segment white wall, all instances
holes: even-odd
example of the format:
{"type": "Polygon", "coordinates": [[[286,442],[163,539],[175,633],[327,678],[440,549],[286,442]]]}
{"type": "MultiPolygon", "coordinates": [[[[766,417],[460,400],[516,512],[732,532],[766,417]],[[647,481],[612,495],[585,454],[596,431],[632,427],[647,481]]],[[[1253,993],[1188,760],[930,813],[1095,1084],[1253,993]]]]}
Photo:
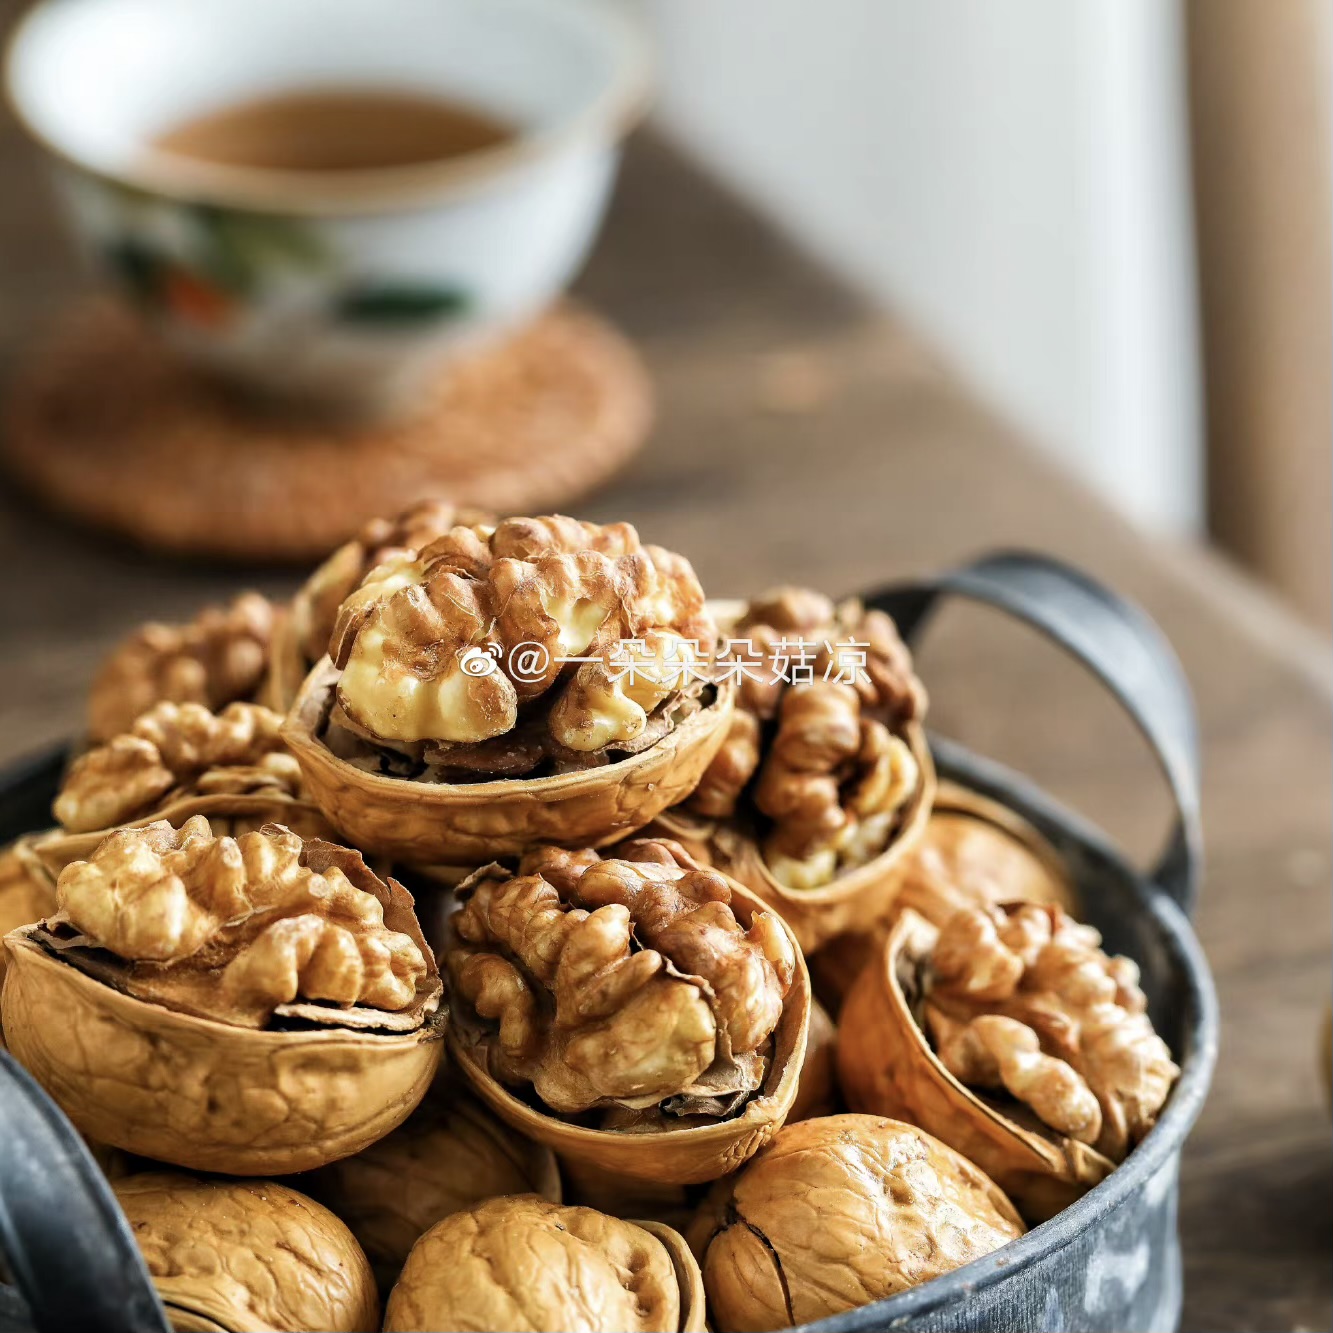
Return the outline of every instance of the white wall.
{"type": "Polygon", "coordinates": [[[688,149],[767,209],[804,243],[914,324],[1001,410],[1136,517],[1163,530],[1191,531],[1200,517],[1200,425],[1181,20],[1172,0],[646,0],[660,43],[660,122],[688,149]]]}

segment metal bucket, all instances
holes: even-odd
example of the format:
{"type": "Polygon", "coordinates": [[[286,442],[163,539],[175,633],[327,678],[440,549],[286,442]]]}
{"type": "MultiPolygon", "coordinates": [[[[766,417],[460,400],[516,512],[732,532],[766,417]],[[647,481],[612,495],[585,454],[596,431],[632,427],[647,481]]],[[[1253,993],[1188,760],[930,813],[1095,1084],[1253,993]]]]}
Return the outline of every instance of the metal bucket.
{"type": "MultiPolygon", "coordinates": [[[[1117,697],[1153,747],[1175,798],[1177,820],[1166,852],[1150,874],[1138,873],[1101,834],[1016,775],[939,737],[932,741],[940,773],[1009,806],[1043,833],[1067,859],[1083,900],[1084,916],[1102,931],[1109,951],[1127,954],[1139,963],[1153,1021],[1169,1044],[1183,1072],[1156,1127],[1119,1168],[1078,1202],[993,1254],[896,1297],[808,1325],[812,1333],[868,1333],[872,1330],[1086,1330],[1090,1333],[1171,1330],[1178,1325],[1181,1303],[1181,1264],[1176,1222],[1180,1149],[1204,1101],[1217,1051],[1217,1009],[1209,971],[1188,921],[1199,874],[1197,751],[1190,698],[1174,654],[1145,616],[1079,573],[1041,556],[1001,554],[931,579],[888,587],[865,599],[893,616],[909,641],[917,637],[940,595],[955,595],[996,606],[1045,633],[1089,667],[1117,697]]],[[[0,1245],[16,1285],[0,1288],[0,1333],[75,1329],[159,1331],[167,1327],[141,1259],[109,1189],[78,1136],[52,1102],[8,1056],[0,1056],[0,1245]]],[[[63,761],[58,753],[0,776],[0,841],[45,824],[63,761]]]]}

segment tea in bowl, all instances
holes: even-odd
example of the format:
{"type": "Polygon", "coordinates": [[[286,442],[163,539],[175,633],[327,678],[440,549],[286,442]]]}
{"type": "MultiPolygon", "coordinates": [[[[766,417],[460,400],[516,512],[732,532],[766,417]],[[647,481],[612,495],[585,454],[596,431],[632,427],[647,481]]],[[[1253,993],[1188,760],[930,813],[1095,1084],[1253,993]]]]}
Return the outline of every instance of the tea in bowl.
{"type": "Polygon", "coordinates": [[[586,257],[604,212],[623,136],[645,106],[648,81],[645,45],[637,28],[606,0],[396,0],[390,11],[374,0],[79,0],[45,0],[27,14],[11,39],[6,68],[10,101],[21,121],[51,155],[65,212],[81,245],[181,355],[249,390],[342,413],[380,414],[408,404],[413,387],[456,353],[521,325],[560,293],[586,257]]]}

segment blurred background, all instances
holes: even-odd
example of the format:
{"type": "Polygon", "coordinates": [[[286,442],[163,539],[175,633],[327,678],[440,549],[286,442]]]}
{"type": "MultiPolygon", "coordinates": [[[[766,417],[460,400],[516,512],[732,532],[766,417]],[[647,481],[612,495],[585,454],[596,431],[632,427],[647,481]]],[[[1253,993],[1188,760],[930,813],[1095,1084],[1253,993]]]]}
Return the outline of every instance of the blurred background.
{"type": "Polygon", "coordinates": [[[1114,0],[915,3],[908,0],[648,0],[661,66],[660,126],[814,253],[926,337],[951,366],[1034,440],[1139,523],[1171,537],[1208,537],[1263,578],[1315,625],[1329,627],[1333,474],[1333,275],[1330,271],[1330,14],[1325,0],[1114,0]]]}
{"type": "MultiPolygon", "coordinates": [[[[936,0],[626,0],[651,30],[658,84],[648,134],[664,138],[887,316],[1011,427],[1148,532],[1175,541],[1210,541],[1259,577],[1308,623],[1327,632],[1333,607],[1333,295],[1330,265],[1330,13],[1327,0],[1082,0],[936,0]]],[[[31,150],[9,123],[0,189],[0,352],[14,362],[53,310],[83,283],[52,232],[56,223],[31,150]]],[[[616,258],[637,207],[626,193],[590,269],[592,298],[642,344],[639,328],[616,309],[637,281],[616,258]]],[[[29,6],[0,4],[7,27],[29,6]]],[[[681,267],[686,285],[706,269],[681,267]]]]}

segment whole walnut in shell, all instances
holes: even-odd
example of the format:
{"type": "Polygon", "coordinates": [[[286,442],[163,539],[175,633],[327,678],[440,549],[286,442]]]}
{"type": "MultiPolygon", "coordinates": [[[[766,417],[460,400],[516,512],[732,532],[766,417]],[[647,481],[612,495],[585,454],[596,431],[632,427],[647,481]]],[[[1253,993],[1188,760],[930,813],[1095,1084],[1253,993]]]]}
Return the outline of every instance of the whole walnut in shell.
{"type": "Polygon", "coordinates": [[[280,711],[287,711],[310,669],[327,653],[340,605],[378,564],[416,551],[460,525],[472,526],[493,521],[485,512],[439,499],[421,501],[393,519],[377,518],[368,521],[354,538],[338,548],[309,576],[293,598],[287,613],[275,626],[263,702],[280,711]]]}
{"type": "Polygon", "coordinates": [[[165,821],[115,832],[85,860],[70,862],[58,876],[56,914],[6,937],[11,959],[0,1006],[11,1049],[86,1134],[144,1156],[202,1170],[278,1173],[308,1169],[361,1149],[403,1121],[424,1094],[441,1056],[441,983],[404,889],[376,878],[357,852],[315,840],[306,842],[278,824],[234,838],[214,836],[204,817],[193,817],[178,830],[165,821]]]}
{"type": "Polygon", "coordinates": [[[783,1128],[767,1149],[710,1194],[688,1234],[703,1271],[712,1325],[720,1333],[753,1333],[802,1325],[886,1298],[980,1258],[1024,1233],[1023,1223],[999,1187],[968,1160],[914,1126],[888,1119],[851,1114],[804,1121],[783,1128]]]}
{"type": "Polygon", "coordinates": [[[880,956],[865,968],[848,997],[841,1016],[838,1061],[843,1090],[853,1108],[912,1119],[977,1162],[1005,1188],[1029,1217],[1043,1219],[1098,1183],[1154,1125],[1179,1071],[1152,1025],[1133,961],[1103,953],[1097,931],[1073,921],[1058,906],[1017,903],[960,910],[938,930],[908,909],[894,927],[880,956]]]}
{"type": "Polygon", "coordinates": [[[697,1267],[679,1235],[660,1225],[626,1222],[585,1208],[561,1207],[532,1195],[490,1200],[442,1220],[417,1242],[387,1303],[385,1332],[437,1329],[495,1331],[522,1329],[554,1333],[692,1333],[705,1327],[697,1267]]]}
{"type": "Polygon", "coordinates": [[[409,861],[474,865],[487,856],[517,854],[541,839],[596,846],[626,835],[693,788],[726,734],[736,687],[710,679],[715,630],[689,562],[659,547],[644,546],[628,523],[601,526],[556,516],[456,527],[418,550],[405,550],[377,565],[340,605],[327,660],[312,670],[293,704],[285,734],[323,811],[358,847],[409,861]]]}
{"type": "Polygon", "coordinates": [[[817,995],[836,1012],[863,966],[882,949],[885,940],[900,911],[910,908],[939,928],[960,908],[1019,901],[1056,904],[1072,913],[1077,911],[1077,894],[1068,868],[1054,847],[1031,824],[1003,805],[954,782],[940,782],[922,840],[904,858],[899,885],[886,915],[868,929],[853,930],[826,942],[809,964],[817,995]]]}
{"type": "Polygon", "coordinates": [[[925,830],[935,776],[921,723],[927,700],[891,619],[852,600],[838,605],[808,589],[780,588],[747,604],[712,604],[722,634],[719,671],[738,680],[738,704],[725,741],[688,800],[661,815],[652,829],[680,839],[696,854],[746,884],[784,915],[807,954],[841,931],[864,928],[882,915],[900,880],[905,859],[925,830]]]}
{"type": "Polygon", "coordinates": [[[252,699],[261,688],[268,662],[270,640],[281,612],[259,593],[245,592],[224,607],[207,607],[186,625],[144,624],[121,642],[103,662],[90,689],[89,728],[93,741],[104,741],[127,731],[137,718],[160,701],[189,702],[216,709],[234,701],[252,699]]]}
{"type": "Polygon", "coordinates": [[[450,1046],[477,1091],[515,1127],[567,1154],[624,1175],[682,1184],[716,1177],[754,1151],[791,1106],[803,1055],[809,999],[805,968],[790,933],[779,918],[718,872],[700,867],[669,841],[634,841],[614,849],[621,855],[604,860],[594,851],[538,847],[522,860],[517,875],[493,864],[461,884],[444,956],[455,1000],[450,1046]]]}
{"type": "Polygon", "coordinates": [[[348,1224],[368,1256],[382,1291],[393,1285],[415,1241],[440,1219],[493,1197],[535,1193],[554,1203],[561,1202],[561,1179],[552,1151],[510,1130],[455,1081],[438,1078],[429,1095],[403,1125],[359,1153],[334,1163],[303,1179],[303,1185],[348,1224]]]}
{"type": "Polygon", "coordinates": [[[331,1212],[304,1195],[275,1182],[202,1180],[179,1174],[155,1172],[130,1176],[115,1183],[114,1190],[174,1329],[216,1333],[260,1333],[267,1330],[326,1330],[330,1333],[369,1333],[378,1328],[378,1301],[369,1265],[351,1233],[331,1212]]]}

